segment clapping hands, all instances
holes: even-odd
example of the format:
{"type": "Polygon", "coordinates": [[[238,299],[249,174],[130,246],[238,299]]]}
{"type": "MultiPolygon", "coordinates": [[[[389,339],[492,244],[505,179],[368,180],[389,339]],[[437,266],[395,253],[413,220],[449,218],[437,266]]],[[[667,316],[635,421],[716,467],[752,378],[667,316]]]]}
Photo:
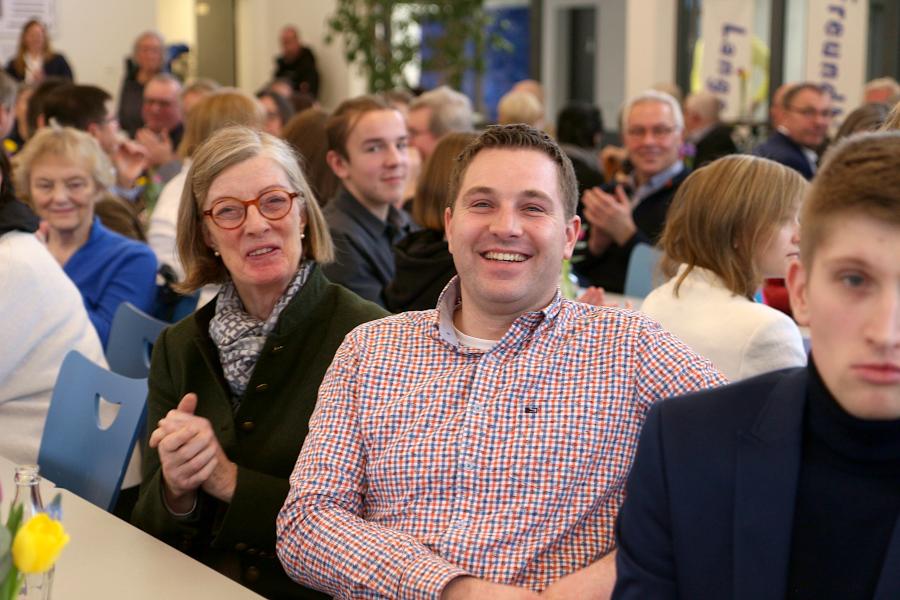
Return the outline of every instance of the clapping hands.
{"type": "Polygon", "coordinates": [[[170,410],[150,435],[149,446],[158,450],[165,484],[166,500],[172,511],[188,513],[196,498],[197,489],[201,489],[212,496],[229,503],[234,493],[237,476],[237,466],[227,458],[208,419],[195,415],[197,395],[189,392],[182,399],[176,409],[170,410]]]}

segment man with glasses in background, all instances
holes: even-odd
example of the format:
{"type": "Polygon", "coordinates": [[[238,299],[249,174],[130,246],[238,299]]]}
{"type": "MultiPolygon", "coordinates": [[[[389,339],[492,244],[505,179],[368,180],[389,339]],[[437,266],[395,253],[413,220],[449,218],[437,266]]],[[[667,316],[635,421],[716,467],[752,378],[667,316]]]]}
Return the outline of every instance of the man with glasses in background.
{"type": "Polygon", "coordinates": [[[824,145],[832,117],[831,95],[818,85],[810,82],[805,82],[792,86],[783,96],[781,107],[781,118],[771,136],[751,152],[755,155],[771,159],[797,171],[809,181],[814,176],[818,160],[818,152],[824,145]]]}
{"type": "Polygon", "coordinates": [[[680,147],[683,140],[684,118],[678,102],[670,95],[650,89],[630,100],[623,110],[624,143],[632,170],[627,182],[586,190],[582,196],[580,210],[586,225],[586,244],[581,246],[573,262],[573,267],[583,286],[599,286],[610,292],[622,293],[628,264],[633,248],[639,243],[655,244],[663,229],[668,208],[677,188],[689,173],[680,159],[680,147]]]}

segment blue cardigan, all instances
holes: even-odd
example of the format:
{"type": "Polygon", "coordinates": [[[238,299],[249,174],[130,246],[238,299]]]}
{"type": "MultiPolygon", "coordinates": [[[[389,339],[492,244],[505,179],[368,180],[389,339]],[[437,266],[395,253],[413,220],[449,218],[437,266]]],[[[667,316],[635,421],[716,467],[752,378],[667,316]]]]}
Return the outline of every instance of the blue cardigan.
{"type": "Polygon", "coordinates": [[[151,310],[156,294],[156,277],[157,263],[154,253],[147,245],[127,238],[104,227],[95,216],[87,242],[72,255],[63,268],[80,292],[91,320],[105,348],[113,316],[120,303],[128,301],[147,313],[151,310]]]}

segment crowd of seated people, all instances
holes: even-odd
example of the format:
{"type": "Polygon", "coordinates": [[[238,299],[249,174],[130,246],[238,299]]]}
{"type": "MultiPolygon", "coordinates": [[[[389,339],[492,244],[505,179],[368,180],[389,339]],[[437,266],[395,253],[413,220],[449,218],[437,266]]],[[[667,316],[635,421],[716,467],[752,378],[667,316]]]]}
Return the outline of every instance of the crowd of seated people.
{"type": "Polygon", "coordinates": [[[445,86],[414,96],[405,90],[343,99],[332,109],[314,104],[320,81],[312,53],[293,26],[284,27],[274,78],[254,96],[207,79],[184,83],[167,70],[163,37],[149,30],[136,38],[116,108],[109,91],[78,81],[39,21],[28,21],[0,83],[0,127],[13,158],[0,157],[0,311],[20,347],[0,357],[0,454],[18,462],[35,461],[51,392],[65,353],[75,348],[100,364],[115,310],[126,301],[149,313],[159,309],[159,272],[180,295],[205,290],[193,314],[164,330],[153,347],[140,493],[130,517],[135,525],[268,598],[472,598],[900,598],[900,575],[891,567],[900,553],[900,445],[900,181],[900,86],[886,78],[867,84],[864,104],[834,124],[829,90],[810,82],[787,83],[774,94],[771,136],[741,155],[715,96],[658,86],[626,100],[621,113],[621,148],[606,148],[600,109],[580,102],[563,107],[549,132],[542,87],[534,80],[519,82],[500,100],[497,125],[480,124],[466,95],[445,86]],[[657,246],[666,280],[633,307],[605,306],[605,292],[622,293],[633,250],[641,243],[657,246]]]}

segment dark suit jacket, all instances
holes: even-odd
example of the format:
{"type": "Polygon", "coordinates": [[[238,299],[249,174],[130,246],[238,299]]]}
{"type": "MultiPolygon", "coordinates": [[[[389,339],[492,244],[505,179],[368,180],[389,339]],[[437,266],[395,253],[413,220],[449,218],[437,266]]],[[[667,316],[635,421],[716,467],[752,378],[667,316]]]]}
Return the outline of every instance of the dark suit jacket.
{"type": "Polygon", "coordinates": [[[761,157],[768,158],[797,171],[807,180],[811,180],[814,174],[811,166],[800,146],[787,136],[776,130],[765,142],[753,149],[752,154],[761,157]]]}
{"type": "MultiPolygon", "coordinates": [[[[661,402],[652,408],[642,431],[640,442],[617,527],[618,549],[617,560],[618,578],[613,598],[617,600],[635,599],[748,600],[785,598],[796,495],[801,462],[802,426],[809,373],[805,367],[770,373],[729,386],[661,402]]],[[[874,600],[900,599],[900,522],[896,524],[874,600]]]]}
{"type": "Polygon", "coordinates": [[[155,345],[149,379],[148,431],[190,391],[198,394],[196,414],[210,420],[225,453],[238,465],[237,485],[230,505],[200,492],[196,512],[189,518],[172,517],[162,501],[162,473],[158,452],[153,448],[144,452],[140,496],[132,517],[134,524],[268,598],[319,598],[323,596],[289,581],[275,556],[275,519],[290,489],[288,480],[308,430],[308,422],[315,406],[319,385],[345,335],[359,324],[388,315],[385,311],[326,279],[317,265],[302,288],[284,309],[272,334],[268,337],[238,410],[234,412],[216,347],[207,331],[214,312],[214,300],[192,315],[162,332],[155,345]]]}
{"type": "Polygon", "coordinates": [[[733,127],[723,124],[718,124],[699,140],[696,143],[696,152],[694,157],[693,166],[695,169],[724,156],[739,152],[732,138],[733,127]]]}
{"type": "MultiPolygon", "coordinates": [[[[593,285],[602,287],[607,291],[615,293],[623,293],[628,265],[633,247],[639,243],[655,245],[664,228],[668,209],[679,185],[683,182],[691,171],[685,167],[681,172],[670,180],[663,188],[643,199],[634,210],[632,214],[637,230],[636,234],[623,246],[619,246],[614,242],[601,255],[592,255],[586,247],[580,250],[573,259],[573,269],[583,286],[593,285]]],[[[614,185],[608,184],[602,188],[609,193],[614,193],[614,185]]]]}

